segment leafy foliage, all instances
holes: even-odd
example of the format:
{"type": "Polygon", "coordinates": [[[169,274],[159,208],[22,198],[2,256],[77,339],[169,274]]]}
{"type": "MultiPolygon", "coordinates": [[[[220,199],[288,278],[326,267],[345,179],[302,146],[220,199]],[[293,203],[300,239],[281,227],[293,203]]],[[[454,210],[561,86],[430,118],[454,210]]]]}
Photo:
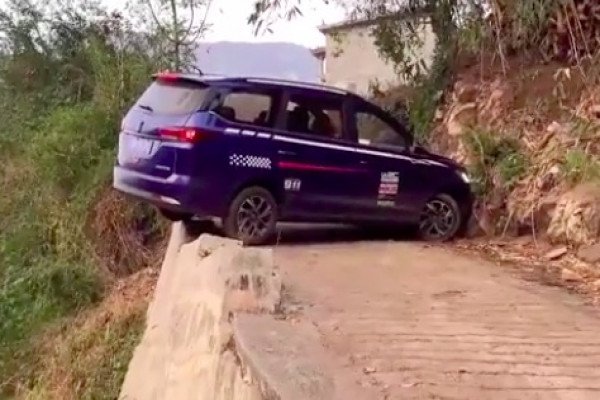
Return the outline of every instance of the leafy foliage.
{"type": "MultiPolygon", "coordinates": [[[[271,27],[274,21],[282,19],[289,21],[296,17],[302,15],[301,6],[301,0],[254,0],[254,7],[253,11],[248,18],[248,23],[255,25],[255,35],[266,31],[271,32],[271,27]]],[[[318,0],[326,3],[330,0],[318,0]]]]}
{"type": "MultiPolygon", "coordinates": [[[[599,22],[600,4],[593,0],[525,0],[521,1],[499,0],[338,0],[350,13],[351,19],[375,21],[375,26],[372,32],[381,56],[393,64],[400,77],[415,88],[413,98],[407,99],[410,109],[411,121],[420,140],[427,140],[436,107],[448,85],[452,80],[458,57],[464,55],[495,54],[505,67],[507,57],[511,54],[529,52],[549,58],[579,62],[585,56],[593,55],[599,48],[600,38],[599,22]],[[424,58],[420,50],[424,44],[425,33],[429,28],[435,36],[435,49],[433,59],[424,58]]],[[[259,28],[268,23],[274,15],[290,17],[301,12],[301,0],[257,0],[254,15],[249,19],[259,28]]]]}
{"type": "Polygon", "coordinates": [[[413,94],[406,102],[408,107],[410,120],[418,140],[425,143],[428,139],[434,115],[443,93],[452,79],[454,62],[457,51],[457,34],[459,27],[457,16],[472,8],[469,4],[458,0],[411,0],[404,2],[381,0],[356,3],[352,13],[353,18],[378,21],[372,32],[377,46],[382,57],[390,62],[403,80],[414,87],[413,94]],[[422,49],[428,45],[425,41],[432,33],[435,40],[432,60],[422,49]]]}
{"type": "Polygon", "coordinates": [[[572,184],[575,184],[592,180],[600,179],[600,162],[597,158],[592,156],[581,149],[572,149],[566,152],[564,161],[562,165],[562,170],[568,182],[572,184]]]}
{"type": "Polygon", "coordinates": [[[140,5],[146,9],[150,15],[153,29],[157,34],[157,38],[161,45],[161,50],[165,58],[171,61],[167,67],[177,71],[191,69],[195,69],[194,65],[195,57],[193,51],[199,38],[205,33],[208,27],[207,20],[213,0],[139,0],[140,5]],[[202,10],[202,15],[198,14],[202,10]]]}
{"type": "Polygon", "coordinates": [[[516,184],[521,177],[525,174],[528,160],[524,154],[517,150],[514,149],[503,156],[498,163],[498,171],[503,181],[509,188],[516,184]]]}
{"type": "Polygon", "coordinates": [[[4,118],[0,130],[0,185],[7,190],[0,197],[0,335],[0,397],[13,395],[15,391],[29,388],[33,358],[30,349],[32,339],[55,321],[100,300],[103,294],[106,276],[93,251],[93,239],[85,233],[90,211],[99,193],[108,183],[112,167],[120,116],[147,84],[151,73],[162,61],[151,56],[160,52],[155,48],[154,35],[133,31],[133,22],[120,13],[109,13],[92,1],[73,2],[26,0],[7,0],[0,8],[0,109],[4,118]]]}
{"type": "Polygon", "coordinates": [[[477,192],[482,195],[486,193],[494,186],[500,184],[509,189],[511,188],[526,171],[528,161],[525,155],[521,152],[519,142],[494,132],[482,130],[473,130],[464,136],[464,142],[472,157],[475,161],[471,167],[475,186],[477,192]],[[500,182],[494,181],[495,176],[499,178],[500,182]]]}

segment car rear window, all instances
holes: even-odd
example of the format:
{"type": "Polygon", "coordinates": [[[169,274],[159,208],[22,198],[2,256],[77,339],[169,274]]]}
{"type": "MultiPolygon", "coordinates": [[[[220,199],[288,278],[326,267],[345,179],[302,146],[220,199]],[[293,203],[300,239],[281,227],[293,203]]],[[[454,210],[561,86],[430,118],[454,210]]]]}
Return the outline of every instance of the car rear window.
{"type": "Polygon", "coordinates": [[[208,108],[229,121],[263,127],[272,127],[274,122],[273,109],[275,100],[272,94],[254,92],[242,89],[222,93],[212,101],[208,108]]]}
{"type": "Polygon", "coordinates": [[[155,81],[143,94],[137,102],[137,106],[155,113],[176,115],[179,114],[187,114],[200,110],[204,104],[208,91],[208,87],[186,81],[171,82],[155,81]]]}
{"type": "Polygon", "coordinates": [[[253,123],[258,124],[260,120],[266,121],[268,118],[268,113],[271,108],[272,101],[270,96],[261,94],[241,92],[228,93],[223,102],[223,107],[227,107],[232,108],[235,112],[235,120],[244,123],[253,123]]]}
{"type": "Polygon", "coordinates": [[[286,108],[287,114],[287,130],[295,132],[337,139],[343,139],[343,100],[339,98],[330,99],[312,95],[299,94],[291,95],[286,108]]]}

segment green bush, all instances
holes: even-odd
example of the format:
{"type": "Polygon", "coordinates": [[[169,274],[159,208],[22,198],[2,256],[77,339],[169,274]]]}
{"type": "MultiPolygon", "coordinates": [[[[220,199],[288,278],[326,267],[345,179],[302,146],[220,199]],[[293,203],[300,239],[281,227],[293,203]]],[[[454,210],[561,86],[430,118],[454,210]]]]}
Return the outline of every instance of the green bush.
{"type": "Polygon", "coordinates": [[[87,214],[99,189],[98,182],[106,180],[114,155],[114,123],[90,106],[59,107],[40,123],[40,129],[19,146],[23,148],[10,159],[18,158],[18,164],[28,166],[8,192],[8,200],[0,204],[0,211],[4,228],[0,235],[0,278],[3,283],[0,289],[0,340],[3,344],[0,356],[0,378],[7,379],[15,368],[15,363],[24,363],[21,358],[12,354],[27,346],[27,341],[47,324],[91,304],[100,299],[104,287],[99,268],[94,265],[89,241],[84,233],[87,214]]]}
{"type": "Polygon", "coordinates": [[[426,143],[430,137],[434,115],[439,103],[442,88],[435,81],[427,80],[417,84],[413,97],[409,103],[409,118],[416,140],[421,143],[426,143]]]}
{"type": "Polygon", "coordinates": [[[527,159],[522,153],[518,152],[514,152],[507,154],[502,158],[501,158],[497,165],[498,171],[504,183],[511,187],[525,174],[527,166],[527,159]]]}
{"type": "Polygon", "coordinates": [[[85,175],[101,161],[106,157],[106,153],[113,154],[116,142],[116,121],[104,112],[96,109],[91,105],[79,105],[68,107],[62,107],[53,112],[46,120],[41,123],[39,131],[27,150],[31,158],[36,160],[39,181],[46,185],[53,185],[67,192],[71,192],[77,184],[84,181],[85,175]]]}
{"type": "Polygon", "coordinates": [[[29,332],[38,328],[44,323],[64,315],[73,310],[89,305],[100,298],[101,286],[97,275],[89,265],[71,265],[62,263],[58,260],[41,260],[35,265],[25,269],[17,266],[9,267],[4,274],[4,283],[0,291],[0,337],[7,343],[25,338],[29,332]]]}
{"type": "Polygon", "coordinates": [[[563,174],[569,183],[575,184],[592,180],[596,180],[600,178],[600,164],[599,160],[580,149],[572,149],[567,151],[562,167],[563,174]]]}
{"type": "MultiPolygon", "coordinates": [[[[158,50],[152,36],[132,31],[133,26],[124,15],[103,10],[92,0],[65,3],[53,0],[44,3],[16,0],[6,0],[0,7],[0,109],[3,119],[0,128],[0,185],[0,350],[0,398],[13,395],[16,387],[30,388],[38,366],[32,345],[46,329],[101,299],[104,294],[106,271],[99,263],[94,247],[98,238],[90,237],[87,228],[99,197],[110,183],[120,117],[148,83],[157,64],[151,58],[158,50]]],[[[100,393],[103,383],[99,378],[95,387],[100,393]]],[[[149,220],[156,215],[146,211],[149,220]]]]}
{"type": "Polygon", "coordinates": [[[506,188],[510,189],[526,171],[528,163],[527,157],[521,152],[519,142],[511,138],[508,138],[497,132],[479,129],[474,129],[464,135],[463,139],[466,147],[475,161],[474,165],[471,166],[471,173],[475,189],[478,194],[482,195],[488,192],[491,188],[494,182],[492,180],[496,173],[499,176],[506,188]]]}

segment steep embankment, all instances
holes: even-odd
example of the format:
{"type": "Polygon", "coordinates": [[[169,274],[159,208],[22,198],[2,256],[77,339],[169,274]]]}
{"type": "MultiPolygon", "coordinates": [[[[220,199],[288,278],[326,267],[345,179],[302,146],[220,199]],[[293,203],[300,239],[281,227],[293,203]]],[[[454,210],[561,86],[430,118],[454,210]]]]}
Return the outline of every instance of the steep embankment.
{"type": "Polygon", "coordinates": [[[113,302],[124,295],[123,289],[137,284],[138,275],[126,280],[127,275],[157,264],[154,257],[160,257],[164,228],[150,207],[125,200],[108,188],[115,151],[115,115],[90,105],[59,108],[38,118],[33,128],[22,125],[7,117],[8,134],[0,133],[0,185],[3,191],[0,198],[0,336],[0,397],[28,398],[34,394],[45,399],[63,399],[94,398],[100,393],[118,392],[124,371],[118,364],[126,363],[138,331],[143,324],[143,313],[129,307],[129,299],[122,308],[113,302]]]}
{"type": "Polygon", "coordinates": [[[506,259],[536,266],[548,280],[564,284],[595,295],[600,289],[600,273],[597,267],[600,260],[600,247],[596,244],[600,237],[600,94],[598,62],[590,62],[573,67],[557,63],[544,64],[516,57],[503,66],[481,59],[475,66],[461,70],[451,91],[445,95],[446,101],[436,112],[437,126],[431,137],[431,146],[468,166],[479,198],[470,234],[475,237],[485,237],[475,247],[506,259]]]}

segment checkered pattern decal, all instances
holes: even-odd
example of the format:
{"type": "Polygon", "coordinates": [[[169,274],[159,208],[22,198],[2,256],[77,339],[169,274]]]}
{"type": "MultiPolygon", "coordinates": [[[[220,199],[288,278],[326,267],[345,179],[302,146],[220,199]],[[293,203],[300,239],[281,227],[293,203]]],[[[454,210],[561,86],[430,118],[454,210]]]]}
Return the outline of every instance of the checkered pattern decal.
{"type": "Polygon", "coordinates": [[[247,155],[232,154],[229,158],[229,164],[232,166],[251,168],[271,169],[271,161],[268,157],[263,157],[247,155]]]}

